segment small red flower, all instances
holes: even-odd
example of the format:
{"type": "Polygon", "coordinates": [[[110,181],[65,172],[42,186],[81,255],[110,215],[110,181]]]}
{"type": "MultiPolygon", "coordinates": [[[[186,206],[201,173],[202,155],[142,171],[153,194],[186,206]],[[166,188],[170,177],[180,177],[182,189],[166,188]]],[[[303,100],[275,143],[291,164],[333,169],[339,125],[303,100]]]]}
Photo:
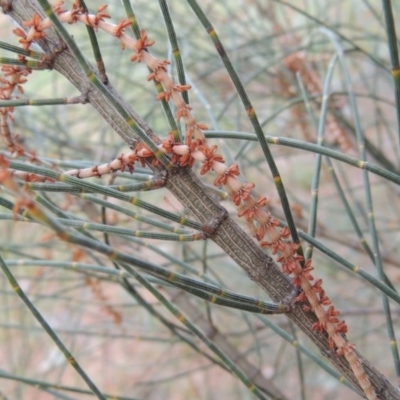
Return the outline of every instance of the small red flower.
{"type": "Polygon", "coordinates": [[[142,29],[140,33],[140,37],[137,41],[136,44],[136,48],[137,54],[136,54],[131,57],[131,61],[134,61],[141,62],[143,58],[142,53],[143,50],[148,47],[152,46],[155,42],[152,40],[148,39],[146,32],[142,29]]]}
{"type": "Polygon", "coordinates": [[[64,0],[60,0],[56,2],[53,7],[54,12],[58,15],[67,11],[68,10],[62,9],[62,8],[64,4],[64,0]]]}
{"type": "MultiPolygon", "coordinates": [[[[123,33],[124,29],[132,25],[131,21],[127,19],[121,19],[116,28],[115,35],[118,38],[120,38],[123,33]]],[[[97,24],[104,18],[109,18],[111,17],[107,14],[103,13],[104,14],[96,14],[96,18],[99,18],[99,21],[96,21],[96,25],[97,24]]]]}
{"type": "Polygon", "coordinates": [[[165,149],[167,153],[172,153],[173,146],[180,143],[175,142],[175,138],[173,133],[171,132],[170,131],[166,139],[162,140],[161,141],[161,146],[165,149]]]}
{"type": "Polygon", "coordinates": [[[268,198],[264,197],[256,201],[252,200],[250,206],[249,206],[238,213],[239,218],[240,217],[244,216],[245,217],[247,221],[251,221],[255,216],[259,209],[263,207],[267,204],[267,199],[268,198]]]}
{"type": "MultiPolygon", "coordinates": [[[[287,257],[281,256],[276,260],[282,264],[282,272],[289,275],[293,273],[299,268],[299,264],[303,259],[303,257],[297,254],[292,254],[291,256],[287,257]]],[[[301,280],[299,278],[297,281],[295,277],[294,284],[300,287],[301,280]]],[[[287,246],[290,243],[286,243],[287,246]]]]}
{"type": "Polygon", "coordinates": [[[146,159],[154,156],[153,152],[143,143],[141,142],[139,142],[135,149],[136,157],[137,155],[138,159],[143,167],[147,166],[146,165],[146,159]]]}
{"type": "Polygon", "coordinates": [[[99,22],[103,20],[105,18],[111,18],[111,16],[107,13],[104,11],[107,9],[108,5],[105,4],[98,7],[96,14],[96,20],[99,22]]]}
{"type": "Polygon", "coordinates": [[[164,101],[169,101],[172,95],[173,90],[174,91],[179,92],[183,92],[188,90],[192,87],[189,85],[173,85],[171,88],[165,91],[159,93],[156,97],[157,100],[164,99],[166,100],[164,101]]]}
{"type": "Polygon", "coordinates": [[[172,86],[172,90],[182,93],[182,92],[187,91],[191,89],[191,85],[185,84],[187,85],[179,85],[177,84],[172,86]]]}
{"type": "Polygon", "coordinates": [[[260,243],[261,247],[266,248],[271,248],[272,255],[273,254],[277,254],[278,250],[280,252],[284,250],[286,245],[286,243],[280,239],[278,239],[273,242],[270,242],[264,241],[260,243]]]}
{"type": "Polygon", "coordinates": [[[331,304],[330,298],[325,295],[325,291],[323,289],[322,292],[320,294],[320,304],[324,305],[326,306],[331,304]]]}
{"type": "Polygon", "coordinates": [[[46,36],[45,35],[42,28],[41,29],[42,17],[36,12],[35,12],[31,20],[23,22],[23,25],[27,27],[31,27],[31,29],[28,33],[26,37],[27,42],[37,41],[38,40],[42,39],[46,36]]]}
{"type": "MultiPolygon", "coordinates": [[[[304,268],[302,270],[299,274],[299,275],[295,277],[293,282],[296,287],[300,287],[301,279],[302,278],[306,279],[310,281],[314,280],[314,278],[311,274],[310,272],[314,269],[311,265],[311,259],[309,259],[305,264],[304,268]]],[[[322,298],[320,294],[320,301],[322,304],[322,298]]]]}
{"type": "Polygon", "coordinates": [[[355,345],[353,343],[348,342],[345,346],[339,347],[337,351],[336,352],[338,356],[343,356],[351,352],[355,349],[355,345]]]}
{"type": "MultiPolygon", "coordinates": [[[[183,166],[187,166],[192,167],[194,163],[195,159],[191,156],[191,153],[195,151],[199,146],[201,141],[197,140],[193,140],[188,146],[188,153],[183,155],[179,157],[179,165],[183,167],[183,166]]],[[[175,163],[174,159],[173,160],[175,163]]]]}
{"type": "Polygon", "coordinates": [[[325,331],[325,324],[322,322],[318,321],[318,322],[313,323],[311,327],[311,330],[320,331],[322,332],[325,331]]]}
{"type": "Polygon", "coordinates": [[[326,312],[327,315],[326,316],[327,322],[334,324],[338,323],[339,321],[340,320],[336,317],[341,313],[335,309],[334,306],[331,305],[326,312]]]}
{"type": "Polygon", "coordinates": [[[301,302],[305,302],[307,301],[307,297],[305,292],[303,290],[293,301],[293,303],[301,302]]]}
{"type": "Polygon", "coordinates": [[[152,67],[152,71],[148,77],[147,80],[150,81],[152,80],[159,81],[162,79],[158,76],[158,71],[162,71],[166,72],[167,70],[166,66],[170,64],[171,63],[167,60],[156,60],[156,63],[154,67],[152,67]]]}
{"type": "Polygon", "coordinates": [[[164,99],[165,101],[169,101],[171,97],[171,90],[165,90],[167,91],[163,91],[157,94],[156,99],[156,100],[160,100],[164,99]]]}
{"type": "Polygon", "coordinates": [[[316,293],[321,293],[319,294],[323,293],[322,284],[322,279],[317,279],[315,283],[312,286],[312,290],[316,293]]]}
{"type": "Polygon", "coordinates": [[[203,130],[207,130],[208,128],[205,124],[201,123],[197,123],[197,122],[193,120],[194,121],[189,121],[187,122],[186,135],[186,141],[189,145],[190,144],[192,140],[192,136],[196,139],[200,139],[202,143],[205,144],[205,138],[203,133],[202,132],[203,130]]]}
{"type": "MultiPolygon", "coordinates": [[[[192,107],[186,104],[182,104],[176,111],[176,119],[179,120],[183,117],[187,117],[191,109],[192,111],[192,107]]],[[[188,136],[186,136],[187,141],[189,144],[190,140],[188,140],[188,136]]]]}
{"type": "Polygon", "coordinates": [[[230,177],[239,176],[240,174],[239,168],[237,164],[233,164],[233,165],[226,169],[223,174],[218,177],[214,182],[215,187],[216,186],[219,186],[223,184],[226,184],[227,182],[228,177],[230,177]]]}
{"type": "Polygon", "coordinates": [[[346,334],[348,330],[347,323],[346,325],[345,321],[340,321],[335,328],[335,330],[337,333],[346,334]]]}
{"type": "Polygon", "coordinates": [[[247,183],[242,186],[237,192],[231,194],[231,196],[232,200],[236,206],[239,206],[240,202],[248,199],[251,193],[251,190],[255,187],[255,183],[247,183]]]}
{"type": "Polygon", "coordinates": [[[203,162],[203,165],[201,169],[200,174],[203,175],[207,173],[208,171],[212,169],[212,165],[214,161],[224,163],[224,160],[222,156],[218,154],[215,154],[218,148],[215,144],[211,147],[210,147],[206,145],[201,145],[197,147],[197,150],[202,152],[206,158],[203,162]]]}
{"type": "Polygon", "coordinates": [[[128,159],[127,161],[122,153],[120,157],[117,157],[121,164],[121,172],[124,172],[127,168],[130,173],[133,173],[134,169],[134,163],[139,160],[139,157],[134,153],[132,153],[128,155],[128,159]]]}
{"type": "Polygon", "coordinates": [[[256,234],[256,238],[257,240],[261,240],[265,235],[267,233],[271,236],[275,235],[277,231],[276,229],[280,224],[278,220],[272,216],[270,212],[268,211],[267,211],[259,226],[256,234]]]}

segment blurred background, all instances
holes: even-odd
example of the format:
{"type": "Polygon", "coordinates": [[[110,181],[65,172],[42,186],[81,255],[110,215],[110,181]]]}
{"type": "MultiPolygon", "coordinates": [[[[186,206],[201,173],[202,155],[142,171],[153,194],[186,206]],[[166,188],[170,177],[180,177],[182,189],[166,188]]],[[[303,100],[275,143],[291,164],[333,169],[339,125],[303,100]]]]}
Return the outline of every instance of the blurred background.
{"type": "MultiPolygon", "coordinates": [[[[369,210],[362,170],[337,160],[322,158],[317,206],[312,204],[311,189],[317,170],[312,144],[323,138],[326,148],[360,159],[356,133],[360,128],[368,161],[386,171],[399,174],[399,137],[388,46],[381,1],[373,0],[344,0],[319,2],[314,0],[213,2],[205,0],[198,2],[213,24],[250,97],[266,135],[283,139],[294,139],[291,146],[271,144],[271,150],[281,173],[298,228],[306,233],[311,216],[317,216],[316,239],[334,253],[376,277],[376,269],[371,255],[375,239],[387,277],[396,288],[400,280],[399,188],[386,178],[369,173],[377,235],[370,235],[369,210]],[[352,213],[342,204],[339,187],[345,194],[352,213]],[[352,215],[360,228],[357,234],[352,215]]],[[[112,263],[100,254],[60,241],[49,229],[32,222],[13,222],[11,211],[1,207],[0,212],[1,252],[22,288],[102,392],[119,399],[253,399],[253,395],[221,365],[217,358],[136,281],[130,281],[136,295],[121,287],[121,279],[111,273],[112,263]],[[109,268],[100,273],[94,267],[109,268]]],[[[275,332],[271,324],[286,332],[322,360],[314,345],[282,315],[264,316],[207,303],[155,278],[148,277],[162,293],[210,337],[223,346],[234,361],[245,360],[253,373],[258,373],[266,386],[270,379],[288,399],[355,399],[360,397],[275,332]]],[[[206,123],[227,163],[237,162],[247,182],[254,182],[257,195],[268,196],[272,213],[283,220],[280,202],[263,153],[256,141],[223,138],[223,132],[253,133],[252,126],[230,78],[204,28],[186,2],[170,1],[169,5],[184,64],[190,99],[197,120],[206,123]]],[[[0,278],[0,395],[5,399],[85,399],[94,397],[4,279],[0,278]]],[[[24,147],[60,171],[106,163],[130,149],[89,104],[30,107],[16,107],[12,129],[24,147]]],[[[396,379],[382,306],[381,292],[316,248],[313,254],[314,276],[323,278],[325,289],[349,327],[349,340],[394,384],[396,379]]],[[[135,238],[108,232],[111,246],[174,271],[256,298],[268,300],[267,294],[246,277],[245,273],[211,241],[179,242],[135,238]]],[[[160,137],[166,137],[170,129],[144,64],[130,63],[130,51],[122,51],[117,41],[103,32],[97,34],[110,82],[160,137]]],[[[91,198],[72,190],[51,191],[39,185],[33,191],[47,200],[47,211],[70,218],[149,232],[160,232],[158,228],[131,217],[130,212],[171,224],[150,212],[97,193],[91,198]],[[106,201],[105,210],[94,198],[106,201]]],[[[159,2],[135,1],[132,5],[139,24],[155,42],[150,52],[163,59],[174,60],[159,2]]],[[[49,70],[32,72],[20,98],[40,99],[72,97],[80,94],[61,74],[49,70]]],[[[165,188],[153,191],[132,193],[140,199],[182,216],[188,213],[165,188]]],[[[152,171],[139,169],[135,174],[123,173],[88,180],[105,185],[129,185],[150,179],[152,171]]],[[[95,63],[85,26],[78,24],[66,27],[90,62],[95,63]]],[[[17,45],[12,19],[0,14],[0,41],[17,45]]],[[[123,5],[114,1],[107,9],[115,23],[126,16],[123,5]]],[[[233,217],[238,213],[223,192],[212,189],[233,217]]],[[[399,326],[399,308],[391,301],[394,330],[399,326]]],[[[95,12],[102,2],[87,1],[90,12],[95,12]]],[[[400,2],[392,2],[393,14],[400,15],[400,2]]],[[[103,241],[105,232],[90,230],[91,234],[103,241]]],[[[0,57],[17,57],[13,53],[0,49],[0,57]]],[[[172,62],[169,72],[176,78],[176,64],[172,62]]],[[[204,176],[202,181],[212,186],[212,177],[204,176]]],[[[0,196],[12,199],[6,191],[0,191],[0,196]]],[[[0,150],[7,151],[3,140],[0,150]]]]}

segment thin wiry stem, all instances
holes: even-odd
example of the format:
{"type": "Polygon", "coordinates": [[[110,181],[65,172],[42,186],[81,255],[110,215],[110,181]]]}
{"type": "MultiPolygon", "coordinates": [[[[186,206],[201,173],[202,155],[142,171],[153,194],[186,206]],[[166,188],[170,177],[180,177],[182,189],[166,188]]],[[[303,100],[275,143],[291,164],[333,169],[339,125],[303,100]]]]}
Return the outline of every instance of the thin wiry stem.
{"type": "Polygon", "coordinates": [[[142,276],[132,269],[129,271],[137,280],[155,296],[169,311],[193,333],[216,354],[221,358],[221,359],[243,383],[249,391],[255,395],[259,399],[268,399],[237,366],[232,360],[231,360],[202,332],[184,315],[180,311],[180,310],[171,303],[142,276]]]}
{"type": "MultiPolygon", "coordinates": [[[[363,248],[364,248],[372,262],[374,262],[374,256],[373,252],[368,243],[361,229],[347,198],[338,178],[333,166],[331,159],[329,157],[325,157],[325,161],[328,167],[328,170],[332,177],[333,182],[336,188],[340,198],[351,221],[355,231],[363,248]]],[[[317,130],[317,124],[316,119],[310,105],[309,99],[306,93],[303,88],[301,88],[306,106],[308,112],[313,125],[317,130]]],[[[391,281],[390,281],[385,274],[385,282],[390,288],[393,292],[397,292],[391,281]]],[[[302,85],[301,79],[299,80],[300,86],[302,85]]],[[[310,237],[309,233],[306,237],[310,237]]],[[[302,236],[301,231],[299,236],[302,236]]],[[[337,58],[335,55],[335,59],[337,58]]]]}
{"type": "MultiPolygon", "coordinates": [[[[86,25],[86,27],[90,40],[94,56],[95,56],[96,63],[98,70],[100,76],[103,84],[107,84],[108,82],[108,78],[106,72],[105,66],[101,52],[100,47],[97,40],[96,34],[94,30],[90,25],[86,25]]],[[[87,11],[88,13],[88,9],[84,1],[85,0],[80,0],[80,5],[86,13],[87,11]]]]}
{"type": "MultiPolygon", "coordinates": [[[[171,129],[177,141],[181,141],[182,139],[180,131],[175,119],[173,113],[169,104],[165,99],[161,99],[161,103],[171,129]]],[[[131,23],[132,30],[136,38],[139,39],[141,30],[135,13],[132,7],[131,1],[127,0],[122,0],[127,15],[132,24],[131,23]]],[[[157,93],[162,93],[164,89],[161,83],[155,80],[153,80],[157,93]]],[[[150,50],[146,49],[147,53],[150,50]]]]}
{"type": "MultiPolygon", "coordinates": [[[[63,391],[73,393],[89,395],[92,395],[92,391],[83,389],[76,387],[64,385],[59,384],[41,380],[29,378],[24,377],[20,375],[9,373],[5,371],[0,370],[0,378],[24,383],[40,389],[49,389],[53,388],[59,391],[63,391]]],[[[117,400],[136,400],[131,397],[123,396],[112,394],[102,393],[106,399],[117,400]]]]}
{"type": "Polygon", "coordinates": [[[398,138],[399,142],[398,145],[399,153],[398,158],[400,163],[400,65],[398,47],[398,42],[396,33],[396,29],[391,1],[392,0],[382,0],[382,2],[385,20],[385,24],[390,56],[391,64],[391,70],[393,78],[394,86],[394,94],[396,105],[396,111],[398,134],[398,138]]]}
{"type": "Polygon", "coordinates": [[[47,322],[42,316],[38,310],[29,299],[16,280],[0,254],[0,267],[16,294],[18,295],[35,318],[40,324],[60,350],[69,364],[74,368],[98,399],[105,400],[107,399],[100,391],[83,369],[72,354],[63,343],[47,322]]]}
{"type": "MultiPolygon", "coordinates": [[[[343,162],[357,168],[366,170],[397,184],[400,185],[400,175],[386,169],[370,163],[326,147],[323,147],[313,143],[309,143],[302,140],[288,138],[282,137],[266,136],[267,142],[272,144],[286,146],[315,153],[324,155],[343,162]]],[[[204,135],[208,138],[230,138],[235,139],[257,141],[257,138],[255,134],[243,132],[229,131],[221,131],[217,132],[213,131],[206,131],[204,135]]]]}
{"type": "MultiPolygon", "coordinates": [[[[355,123],[357,138],[361,160],[364,162],[366,161],[366,155],[364,137],[362,132],[358,108],[356,103],[355,98],[352,94],[352,83],[346,61],[343,55],[342,47],[336,37],[328,30],[322,31],[330,37],[336,49],[345,78],[346,85],[349,92],[349,98],[355,123]]],[[[377,229],[375,220],[373,202],[370,181],[367,170],[362,170],[367,210],[368,222],[373,244],[374,263],[381,281],[385,281],[385,275],[382,263],[379,246],[377,229]]],[[[386,320],[388,333],[392,355],[397,376],[398,382],[400,382],[400,357],[396,337],[394,330],[393,321],[388,299],[384,293],[382,295],[383,308],[386,320]]]]}
{"type": "MultiPolygon", "coordinates": [[[[159,3],[167,29],[169,38],[172,48],[172,53],[175,60],[177,70],[178,78],[180,85],[186,85],[186,80],[184,67],[180,50],[173,23],[171,18],[168,4],[166,0],[159,0],[159,3]]],[[[182,93],[183,100],[189,105],[189,97],[188,90],[182,93]]]]}
{"type": "MultiPolygon", "coordinates": [[[[277,167],[264,135],[261,125],[244,87],[214,28],[205,14],[195,0],[189,0],[187,1],[206,30],[225,66],[227,71],[233,82],[240,97],[244,107],[256,133],[257,137],[269,166],[275,184],[279,195],[291,235],[294,243],[299,244],[300,242],[297,234],[295,225],[283,183],[277,167]]],[[[298,249],[299,254],[303,253],[300,245],[298,249]]]]}
{"type": "Polygon", "coordinates": [[[164,166],[168,169],[172,168],[173,166],[168,158],[164,154],[159,152],[155,144],[151,138],[149,138],[138,122],[126,109],[121,103],[121,101],[107,89],[94,72],[79,48],[57,17],[47,0],[38,0],[43,10],[53,23],[59,34],[65,42],[70,50],[74,55],[79,64],[85,73],[89,81],[98,88],[107,99],[109,99],[124,118],[126,123],[153,152],[154,154],[164,166]]]}
{"type": "Polygon", "coordinates": [[[336,379],[361,396],[361,394],[352,384],[348,382],[346,378],[341,375],[327,364],[323,362],[319,356],[317,356],[311,352],[304,346],[292,336],[287,333],[286,331],[276,324],[275,324],[269,319],[262,316],[257,315],[256,317],[264,324],[270,328],[286,341],[317,364],[322,368],[329,374],[336,378],[336,379]]]}

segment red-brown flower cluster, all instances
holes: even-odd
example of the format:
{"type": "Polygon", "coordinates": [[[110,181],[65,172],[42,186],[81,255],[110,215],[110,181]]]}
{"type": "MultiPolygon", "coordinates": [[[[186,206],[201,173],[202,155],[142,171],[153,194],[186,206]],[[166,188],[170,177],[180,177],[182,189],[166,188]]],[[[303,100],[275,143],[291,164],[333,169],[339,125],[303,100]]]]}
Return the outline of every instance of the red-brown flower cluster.
{"type": "MultiPolygon", "coordinates": [[[[155,43],[153,40],[149,40],[145,31],[141,30],[140,34],[140,38],[137,40],[136,45],[135,44],[137,54],[136,54],[131,57],[131,61],[135,61],[140,62],[143,60],[143,52],[146,48],[151,46],[155,43]]],[[[128,20],[129,24],[131,23],[128,20]]]]}

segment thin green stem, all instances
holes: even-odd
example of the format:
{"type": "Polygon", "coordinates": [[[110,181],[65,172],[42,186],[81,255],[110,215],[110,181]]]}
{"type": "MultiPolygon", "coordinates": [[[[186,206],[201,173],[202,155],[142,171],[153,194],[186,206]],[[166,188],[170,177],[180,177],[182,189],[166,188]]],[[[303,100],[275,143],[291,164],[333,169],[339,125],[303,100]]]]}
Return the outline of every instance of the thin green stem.
{"type": "Polygon", "coordinates": [[[360,275],[364,279],[384,293],[397,303],[400,304],[400,295],[396,291],[392,289],[380,280],[375,278],[367,272],[360,267],[350,262],[346,259],[334,252],[328,247],[324,245],[318,241],[314,238],[299,230],[300,237],[310,243],[316,248],[337,262],[342,265],[348,270],[354,273],[360,275]]]}
{"type": "Polygon", "coordinates": [[[318,366],[325,370],[327,373],[335,378],[340,382],[349,388],[353,391],[361,395],[361,394],[344,376],[340,374],[334,369],[329,365],[325,363],[322,359],[311,352],[299,342],[292,336],[291,336],[284,330],[276,324],[275,324],[268,318],[264,317],[260,315],[255,315],[260,321],[271,329],[294,347],[304,354],[310,359],[315,362],[318,366]]]}
{"type": "MultiPolygon", "coordinates": [[[[217,34],[214,28],[205,14],[195,0],[187,0],[190,6],[206,30],[216,49],[227,71],[233,82],[250,120],[255,131],[265,157],[267,161],[276,187],[282,204],[283,209],[293,241],[298,244],[300,243],[291,211],[283,183],[275,162],[264,135],[261,125],[244,87],[217,34]]],[[[297,252],[303,253],[300,245],[297,252]]]]}
{"type": "Polygon", "coordinates": [[[20,298],[33,315],[63,354],[67,361],[78,373],[91,390],[96,395],[98,399],[106,400],[106,398],[97,387],[82,368],[80,365],[50,326],[26,295],[11,272],[6,263],[0,254],[0,267],[14,291],[20,298]]]}
{"type": "MultiPolygon", "coordinates": [[[[311,143],[300,140],[282,137],[270,136],[266,136],[267,143],[286,146],[324,155],[343,162],[360,169],[364,169],[384,178],[399,185],[400,185],[400,176],[384,168],[371,164],[367,161],[363,161],[359,159],[334,150],[311,143]]],[[[226,138],[257,141],[256,135],[251,133],[230,131],[207,131],[204,135],[208,138],[226,138]]]]}
{"type": "Polygon", "coordinates": [[[96,87],[113,105],[129,127],[140,139],[144,143],[148,146],[155,156],[167,169],[171,169],[173,165],[167,156],[161,152],[151,138],[145,133],[146,131],[139,120],[129,112],[123,104],[99,79],[87,61],[79,48],[57,17],[47,0],[38,0],[44,12],[53,23],[55,28],[75,57],[76,60],[86,75],[88,82],[96,87]]]}
{"type": "MultiPolygon", "coordinates": [[[[318,126],[317,143],[320,146],[324,146],[324,139],[326,123],[326,117],[328,110],[330,88],[335,65],[337,61],[337,56],[335,54],[329,64],[328,69],[324,83],[320,117],[318,126]]],[[[318,194],[322,160],[322,154],[317,154],[315,161],[314,171],[311,192],[312,199],[310,209],[310,214],[308,230],[308,235],[315,237],[317,220],[318,200],[318,194]]],[[[307,246],[305,253],[305,260],[312,258],[312,246],[307,246]]]]}
{"type": "MultiPolygon", "coordinates": [[[[170,130],[173,134],[177,142],[181,142],[182,140],[181,134],[173,113],[170,106],[169,102],[162,98],[161,101],[162,106],[167,119],[170,126],[170,130]]],[[[122,0],[127,15],[132,24],[131,27],[136,39],[140,39],[140,32],[141,30],[139,25],[135,14],[132,7],[131,1],[127,0],[122,0]]],[[[153,80],[157,93],[160,93],[164,91],[162,84],[156,80],[153,80]]],[[[144,50],[149,52],[149,49],[144,50]]]]}
{"type": "MultiPolygon", "coordinates": [[[[27,378],[22,376],[9,373],[5,371],[0,370],[0,379],[11,380],[24,383],[40,389],[50,389],[52,388],[68,392],[88,395],[92,395],[91,391],[71,386],[62,385],[58,383],[53,383],[35,379],[27,378]]],[[[131,397],[121,396],[113,394],[107,394],[105,393],[103,394],[106,399],[117,400],[136,400],[131,397]]]]}
{"type": "Polygon", "coordinates": [[[4,57],[0,57],[0,65],[5,65],[24,66],[30,68],[34,70],[41,70],[45,69],[43,62],[30,60],[20,60],[4,57]]]}
{"type": "Polygon", "coordinates": [[[263,393],[252,383],[251,379],[244,374],[237,366],[235,362],[229,359],[221,349],[214,343],[176,307],[170,302],[141,275],[133,269],[130,269],[130,273],[151,293],[182,323],[196,336],[214,353],[220,358],[223,362],[246,387],[247,389],[259,399],[267,399],[263,393]]]}
{"type": "Polygon", "coordinates": [[[7,43],[0,41],[0,48],[14,53],[19,54],[25,57],[28,57],[39,60],[43,59],[44,55],[44,53],[37,52],[32,50],[26,50],[20,47],[7,43]]]}
{"type": "MultiPolygon", "coordinates": [[[[90,40],[93,52],[96,62],[99,74],[104,85],[108,83],[108,79],[100,48],[97,39],[95,31],[90,25],[86,25],[86,27],[90,40]]],[[[84,0],[78,0],[80,1],[80,5],[83,9],[84,11],[88,13],[88,9],[86,5],[84,0]]]]}
{"type": "Polygon", "coordinates": [[[82,104],[84,104],[87,102],[85,96],[76,96],[78,97],[66,98],[62,98],[40,99],[20,99],[4,100],[0,100],[0,107],[9,107],[32,106],[56,105],[82,104]]]}
{"type": "Polygon", "coordinates": [[[400,161],[400,65],[396,29],[391,1],[392,0],[382,0],[382,2],[385,20],[385,24],[390,56],[391,64],[391,70],[393,78],[394,84],[394,94],[396,105],[396,111],[397,123],[398,135],[399,163],[400,161]]]}
{"type": "MultiPolygon", "coordinates": [[[[326,29],[320,30],[330,38],[334,46],[340,61],[349,95],[350,104],[355,123],[357,141],[359,147],[360,157],[363,162],[366,162],[366,154],[364,137],[362,131],[358,110],[355,97],[352,92],[353,86],[346,60],[344,56],[342,47],[337,38],[332,32],[326,29]]],[[[379,278],[383,283],[385,280],[385,275],[382,262],[374,213],[373,202],[368,172],[365,170],[362,171],[367,209],[367,214],[372,243],[375,265],[377,269],[379,278]]],[[[391,350],[398,381],[400,382],[400,359],[396,337],[394,330],[392,317],[388,299],[386,295],[382,292],[382,300],[391,350]]]]}
{"type": "MultiPolygon", "coordinates": [[[[361,244],[367,253],[370,258],[372,262],[375,262],[373,253],[359,225],[352,209],[337,176],[330,158],[325,156],[325,161],[328,167],[328,170],[332,177],[332,179],[342,202],[359,239],[361,244]]],[[[317,128],[317,123],[312,109],[309,100],[309,98],[301,81],[299,81],[304,98],[305,104],[313,126],[317,128]]],[[[390,280],[385,276],[385,283],[395,292],[397,292],[390,280]]],[[[307,245],[307,250],[309,247],[307,245]]]]}
{"type": "MultiPolygon", "coordinates": [[[[183,62],[178,42],[176,35],[174,26],[171,18],[168,4],[167,0],[159,0],[159,3],[165,23],[167,30],[172,49],[172,53],[174,57],[176,65],[179,83],[182,85],[186,85],[186,80],[183,62]]],[[[188,91],[182,92],[182,96],[186,104],[189,104],[189,96],[188,91]]]]}
{"type": "Polygon", "coordinates": [[[19,170],[36,173],[36,174],[46,176],[64,183],[72,184],[83,189],[115,198],[143,208],[151,212],[176,222],[194,229],[201,230],[201,224],[197,222],[187,219],[186,217],[177,215],[141,200],[137,197],[127,195],[123,193],[105,186],[83,180],[41,167],[22,163],[15,161],[10,161],[10,167],[19,170]]]}
{"type": "MultiPolygon", "coordinates": [[[[298,347],[295,347],[296,360],[298,368],[300,385],[300,389],[301,400],[306,400],[306,393],[305,380],[303,364],[301,356],[301,352],[298,347]]],[[[289,324],[293,339],[293,343],[298,342],[296,332],[295,326],[292,321],[289,321],[289,324]]]]}

